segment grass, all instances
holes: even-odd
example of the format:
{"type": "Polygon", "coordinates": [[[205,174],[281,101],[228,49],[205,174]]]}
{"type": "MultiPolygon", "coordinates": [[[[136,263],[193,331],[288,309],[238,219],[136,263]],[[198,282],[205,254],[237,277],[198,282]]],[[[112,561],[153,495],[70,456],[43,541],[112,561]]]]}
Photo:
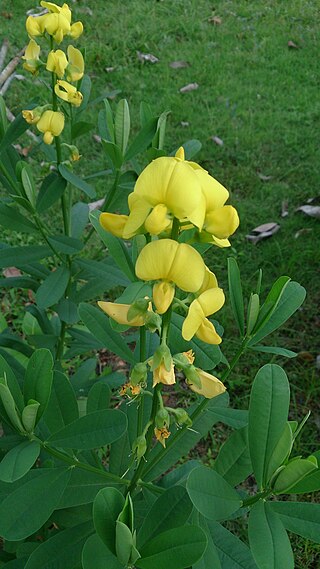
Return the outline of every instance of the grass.
{"type": "MultiPolygon", "coordinates": [[[[278,275],[287,274],[305,286],[308,294],[304,306],[271,341],[298,352],[298,358],[293,360],[276,359],[288,373],[292,389],[292,418],[302,418],[310,407],[312,414],[297,447],[297,452],[309,453],[315,450],[319,429],[319,374],[314,364],[319,351],[319,272],[319,220],[307,217],[295,209],[318,194],[319,164],[318,123],[320,112],[318,76],[318,6],[316,1],[296,0],[287,3],[282,0],[218,0],[214,5],[206,0],[177,0],[173,2],[149,0],[78,1],[72,5],[76,19],[83,19],[86,33],[78,42],[81,47],[87,46],[86,64],[93,83],[93,96],[119,92],[114,98],[114,102],[124,97],[128,99],[132,114],[133,131],[138,128],[140,100],[148,101],[156,114],[170,109],[166,148],[170,152],[188,139],[198,138],[203,147],[196,159],[230,190],[232,203],[240,210],[241,226],[232,242],[232,252],[240,264],[246,297],[254,285],[258,267],[264,271],[264,292],[278,275]],[[282,228],[275,236],[254,246],[245,237],[256,226],[270,221],[278,222],[282,228]],[[139,62],[137,51],[154,54],[160,61],[155,64],[139,62]],[[195,82],[200,86],[197,90],[183,94],[178,91],[182,86],[195,82]],[[176,60],[188,61],[189,66],[179,69],[170,68],[169,63],[176,60]],[[289,216],[281,218],[282,200],[288,200],[289,216]],[[213,14],[221,18],[220,25],[209,22],[213,14]],[[224,142],[220,147],[211,139],[216,135],[224,142]],[[299,47],[288,48],[289,40],[299,47]]],[[[259,366],[271,359],[266,355],[249,354],[239,363],[229,389],[233,406],[246,407],[251,381],[259,366]]],[[[28,40],[24,30],[25,11],[33,6],[31,0],[7,0],[5,26],[12,57],[28,40]]],[[[80,173],[90,174],[105,167],[99,145],[88,135],[80,139],[79,147],[83,158],[78,167],[80,173]]],[[[30,98],[38,98],[39,82],[28,77],[25,82],[12,84],[5,99],[13,112],[20,110],[30,98]]],[[[316,566],[319,550],[313,545],[295,539],[296,568],[316,566]]],[[[226,287],[226,260],[231,251],[214,249],[208,257],[208,262],[215,272],[222,286],[226,287]]],[[[231,354],[237,342],[230,310],[226,307],[221,318],[230,342],[226,346],[227,355],[231,354]]],[[[96,187],[99,196],[110,182],[107,178],[98,180],[96,187]]],[[[97,105],[89,111],[94,122],[101,106],[97,105]]]]}

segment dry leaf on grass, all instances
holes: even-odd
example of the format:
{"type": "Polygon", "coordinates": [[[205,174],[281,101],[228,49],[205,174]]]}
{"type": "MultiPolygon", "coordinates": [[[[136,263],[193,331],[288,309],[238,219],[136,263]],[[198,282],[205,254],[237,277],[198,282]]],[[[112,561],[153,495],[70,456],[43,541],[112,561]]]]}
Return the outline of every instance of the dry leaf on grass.
{"type": "Polygon", "coordinates": [[[14,267],[9,267],[3,270],[3,275],[7,278],[18,277],[22,275],[22,273],[18,268],[14,267]]]}
{"type": "Polygon", "coordinates": [[[254,244],[258,243],[259,241],[270,237],[277,233],[280,228],[280,225],[274,222],[270,222],[270,223],[263,224],[253,229],[250,234],[245,237],[254,244]]]}
{"type": "Polygon", "coordinates": [[[287,45],[289,49],[299,49],[299,46],[296,44],[291,40],[289,40],[287,45]]]}
{"type": "Polygon", "coordinates": [[[268,175],[264,175],[263,173],[259,172],[257,172],[257,174],[260,180],[264,182],[266,182],[272,179],[272,176],[268,175]]]}
{"type": "Polygon", "coordinates": [[[302,235],[307,234],[305,233],[309,233],[313,230],[310,228],[303,228],[299,230],[295,233],[294,238],[296,239],[300,237],[302,235]]]}
{"type": "Polygon", "coordinates": [[[222,21],[221,17],[217,16],[211,16],[213,17],[208,18],[208,22],[214,25],[219,25],[223,22],[222,21]]]}
{"type": "Polygon", "coordinates": [[[320,219],[320,206],[304,205],[296,209],[296,211],[301,211],[307,215],[311,217],[313,217],[317,219],[320,219]]]}
{"type": "Polygon", "coordinates": [[[181,60],[182,61],[178,60],[180,61],[173,61],[169,63],[169,66],[174,69],[176,69],[185,68],[190,66],[189,62],[181,60]]]}
{"type": "Polygon", "coordinates": [[[223,146],[224,145],[224,141],[220,138],[217,136],[212,136],[211,138],[213,142],[219,146],[223,146]]]}
{"type": "Polygon", "coordinates": [[[187,121],[181,121],[180,124],[182,127],[189,127],[190,125],[191,124],[187,121]]]}
{"type": "Polygon", "coordinates": [[[100,143],[101,143],[101,136],[97,135],[98,134],[93,134],[92,137],[95,142],[100,143]]]}
{"type": "Polygon", "coordinates": [[[179,89],[180,93],[185,93],[196,90],[200,87],[199,86],[196,82],[194,83],[190,83],[179,89]]]}
{"type": "Polygon", "coordinates": [[[116,68],[114,67],[107,67],[106,66],[105,71],[109,73],[113,72],[116,68]]]}
{"type": "Polygon", "coordinates": [[[96,201],[89,203],[88,204],[89,212],[93,211],[93,210],[97,209],[104,204],[105,199],[103,198],[96,201]]]}
{"type": "Polygon", "coordinates": [[[139,51],[137,51],[137,55],[138,59],[142,62],[149,62],[153,64],[159,62],[159,60],[157,57],[150,53],[143,53],[139,51]]]}
{"type": "Polygon", "coordinates": [[[289,215],[288,206],[288,199],[287,201],[286,199],[282,201],[281,212],[281,217],[287,217],[289,215]]]}

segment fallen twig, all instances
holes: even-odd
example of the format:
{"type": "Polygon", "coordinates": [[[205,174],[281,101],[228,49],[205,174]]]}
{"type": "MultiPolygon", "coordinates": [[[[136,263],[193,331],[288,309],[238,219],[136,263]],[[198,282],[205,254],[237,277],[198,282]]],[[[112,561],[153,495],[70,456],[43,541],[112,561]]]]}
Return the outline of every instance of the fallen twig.
{"type": "Polygon", "coordinates": [[[14,73],[10,76],[9,76],[5,83],[4,83],[0,89],[0,95],[4,95],[8,89],[13,79],[21,80],[25,80],[26,79],[25,76],[14,73]]]}
{"type": "Polygon", "coordinates": [[[8,48],[9,44],[8,40],[6,39],[5,39],[2,44],[0,51],[0,72],[3,68],[4,64],[8,48]]]}
{"type": "Polygon", "coordinates": [[[25,48],[23,48],[7,65],[0,74],[0,89],[2,86],[20,63],[21,56],[22,56],[25,50],[25,48]]]}

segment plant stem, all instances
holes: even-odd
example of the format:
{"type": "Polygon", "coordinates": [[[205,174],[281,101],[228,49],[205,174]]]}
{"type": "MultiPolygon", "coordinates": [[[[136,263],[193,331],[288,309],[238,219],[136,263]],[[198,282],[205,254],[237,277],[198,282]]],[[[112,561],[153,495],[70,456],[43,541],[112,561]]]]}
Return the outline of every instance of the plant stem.
{"type": "MultiPolygon", "coordinates": [[[[107,211],[112,201],[118,187],[120,177],[121,173],[121,169],[117,169],[115,173],[115,177],[114,182],[110,191],[107,196],[106,196],[103,204],[101,210],[103,212],[107,211]]],[[[84,241],[86,245],[94,232],[93,226],[84,240],[84,241]]]]}
{"type": "Polygon", "coordinates": [[[242,506],[243,507],[251,506],[252,505],[257,502],[261,499],[263,499],[267,497],[271,494],[271,491],[270,490],[266,490],[258,493],[253,496],[250,497],[243,501],[242,506]]]}
{"type": "MultiPolygon", "coordinates": [[[[140,397],[139,405],[138,409],[137,426],[137,434],[138,438],[141,434],[143,429],[144,403],[144,396],[143,393],[140,397]]],[[[140,362],[144,362],[146,359],[146,330],[145,326],[141,326],[139,331],[140,333],[140,356],[139,358],[140,362]]]]}

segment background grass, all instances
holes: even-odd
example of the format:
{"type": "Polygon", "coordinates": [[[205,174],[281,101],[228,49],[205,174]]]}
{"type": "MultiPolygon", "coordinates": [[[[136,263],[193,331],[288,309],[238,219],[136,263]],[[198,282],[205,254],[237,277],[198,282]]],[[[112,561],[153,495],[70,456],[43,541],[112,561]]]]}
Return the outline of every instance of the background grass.
{"type": "MultiPolygon", "coordinates": [[[[236,256],[241,268],[246,295],[255,284],[257,268],[262,267],[264,274],[264,292],[278,275],[287,274],[307,288],[307,299],[304,305],[272,341],[300,353],[294,361],[277,358],[277,362],[284,365],[292,385],[292,417],[301,419],[310,407],[312,414],[296,449],[298,453],[310,453],[317,447],[320,426],[319,375],[315,363],[319,352],[319,271],[320,251],[319,242],[320,222],[294,210],[310,198],[319,195],[319,69],[318,2],[303,0],[233,0],[218,0],[214,3],[206,0],[101,0],[87,1],[70,2],[76,19],[84,21],[85,33],[77,44],[86,48],[86,66],[93,83],[93,97],[111,92],[115,102],[124,97],[128,99],[132,115],[133,131],[138,129],[140,100],[148,101],[155,113],[171,110],[167,131],[166,148],[169,153],[189,138],[198,138],[204,146],[196,159],[230,190],[232,202],[239,210],[241,221],[240,229],[232,240],[232,254],[236,256]],[[254,246],[245,236],[256,226],[270,221],[278,222],[282,228],[275,236],[254,246]],[[159,63],[140,63],[137,50],[158,56],[159,63]],[[194,81],[200,86],[197,90],[182,95],[178,89],[194,81]],[[189,65],[181,69],[172,69],[169,64],[176,60],[188,61],[189,65]],[[289,216],[281,218],[282,200],[288,200],[289,216]],[[220,147],[211,139],[216,135],[224,142],[220,147]],[[220,24],[209,22],[213,15],[222,19],[220,24]],[[297,48],[288,48],[288,41],[293,41],[297,48]]],[[[24,24],[26,10],[35,7],[30,0],[6,0],[0,4],[4,24],[0,36],[9,38],[12,57],[27,41],[24,24]]],[[[258,367],[271,357],[251,354],[240,362],[229,388],[233,406],[245,407],[251,382],[258,367]]],[[[31,99],[39,97],[39,82],[26,75],[26,81],[13,83],[6,97],[8,106],[16,113],[31,99]]],[[[99,145],[88,135],[80,139],[79,147],[83,158],[77,167],[80,173],[90,174],[105,167],[99,145]]],[[[316,546],[296,540],[297,567],[316,567],[319,551],[316,546]]],[[[226,286],[226,260],[231,251],[214,249],[207,258],[222,286],[226,286]]],[[[231,355],[237,342],[236,330],[227,306],[221,318],[226,330],[226,352],[231,355]]],[[[106,178],[96,182],[97,194],[102,196],[111,182],[106,178]]],[[[93,122],[101,106],[97,105],[90,110],[93,122]]],[[[7,307],[11,301],[6,294],[4,301],[7,307]]]]}

